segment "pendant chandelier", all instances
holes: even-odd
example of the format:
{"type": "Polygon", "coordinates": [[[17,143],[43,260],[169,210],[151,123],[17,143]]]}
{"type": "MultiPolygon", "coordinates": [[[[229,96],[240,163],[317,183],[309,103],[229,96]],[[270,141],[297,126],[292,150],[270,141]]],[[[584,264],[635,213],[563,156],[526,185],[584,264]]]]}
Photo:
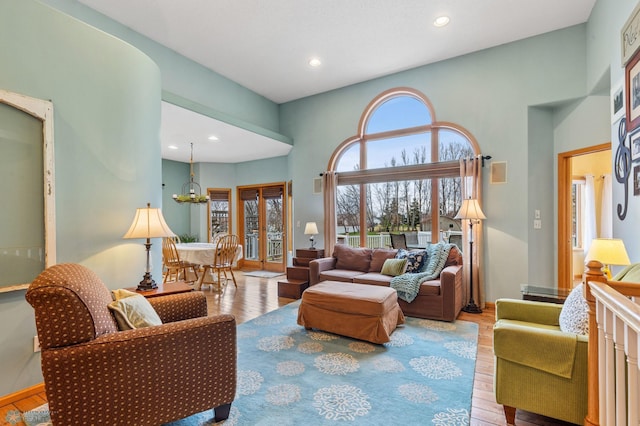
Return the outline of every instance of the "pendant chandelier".
{"type": "Polygon", "coordinates": [[[191,143],[190,174],[190,180],[184,184],[183,183],[181,194],[173,194],[172,198],[178,203],[183,204],[181,203],[203,204],[209,201],[209,195],[202,195],[200,185],[194,181],[193,162],[193,143],[191,143]]]}

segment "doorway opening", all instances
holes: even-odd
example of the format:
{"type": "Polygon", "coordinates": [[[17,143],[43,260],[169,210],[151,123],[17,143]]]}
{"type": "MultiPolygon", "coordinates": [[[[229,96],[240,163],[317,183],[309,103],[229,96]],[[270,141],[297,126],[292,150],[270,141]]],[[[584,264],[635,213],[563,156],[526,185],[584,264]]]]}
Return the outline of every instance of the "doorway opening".
{"type": "Polygon", "coordinates": [[[607,189],[607,179],[610,183],[612,174],[611,143],[607,143],[558,154],[558,290],[570,290],[581,281],[584,270],[584,257],[592,238],[612,236],[606,234],[611,227],[612,209],[605,207],[611,204],[611,191],[607,189]]]}
{"type": "Polygon", "coordinates": [[[270,184],[238,187],[239,234],[244,248],[244,269],[261,270],[276,272],[284,272],[286,263],[287,243],[286,237],[287,221],[287,199],[285,183],[274,183],[270,184]]]}

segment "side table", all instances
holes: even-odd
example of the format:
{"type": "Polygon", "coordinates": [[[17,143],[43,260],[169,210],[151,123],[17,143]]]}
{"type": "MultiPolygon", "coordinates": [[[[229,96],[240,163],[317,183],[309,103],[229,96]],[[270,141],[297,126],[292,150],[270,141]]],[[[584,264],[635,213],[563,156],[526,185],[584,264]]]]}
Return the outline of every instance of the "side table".
{"type": "Polygon", "coordinates": [[[568,290],[546,287],[541,287],[529,285],[521,285],[521,292],[523,296],[523,300],[538,301],[563,304],[569,294],[568,290]]]}
{"type": "Polygon", "coordinates": [[[134,286],[126,289],[140,294],[147,298],[162,296],[172,294],[183,293],[193,291],[193,287],[192,287],[183,281],[177,281],[175,282],[157,283],[158,287],[152,290],[138,291],[134,286]]]}

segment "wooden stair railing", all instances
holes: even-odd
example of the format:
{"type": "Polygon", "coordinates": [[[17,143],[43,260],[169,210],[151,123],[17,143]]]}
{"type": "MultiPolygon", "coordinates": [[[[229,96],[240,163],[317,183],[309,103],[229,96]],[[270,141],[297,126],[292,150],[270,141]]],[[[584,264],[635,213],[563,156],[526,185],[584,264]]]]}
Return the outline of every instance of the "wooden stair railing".
{"type": "Polygon", "coordinates": [[[584,421],[584,425],[603,425],[638,424],[638,357],[638,334],[640,334],[640,306],[627,298],[640,298],[640,283],[609,281],[601,270],[603,265],[597,261],[590,261],[585,272],[584,286],[585,298],[589,307],[588,377],[588,411],[584,421]],[[616,395],[622,395],[621,399],[615,399],[616,395]],[[625,370],[629,371],[628,377],[624,375],[625,370]],[[625,364],[632,368],[624,368],[625,364]],[[628,388],[627,382],[632,383],[628,388]]]}

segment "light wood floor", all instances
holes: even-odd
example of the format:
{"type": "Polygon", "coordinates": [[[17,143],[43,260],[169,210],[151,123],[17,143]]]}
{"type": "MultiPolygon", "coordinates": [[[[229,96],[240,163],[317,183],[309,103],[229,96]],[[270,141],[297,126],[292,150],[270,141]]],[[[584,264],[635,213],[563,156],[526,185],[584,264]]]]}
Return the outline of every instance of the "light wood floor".
{"type": "MultiPolygon", "coordinates": [[[[211,287],[203,287],[203,292],[207,295],[209,315],[215,315],[221,313],[229,313],[234,315],[238,323],[247,321],[292,302],[292,299],[282,298],[277,297],[277,278],[269,279],[245,276],[240,272],[236,272],[238,288],[234,288],[232,283],[221,295],[212,291],[211,287]]],[[[461,313],[458,319],[477,323],[479,327],[478,351],[472,403],[472,415],[471,426],[477,426],[506,425],[503,414],[502,407],[496,404],[493,394],[493,369],[492,328],[494,323],[495,313],[492,309],[487,309],[481,314],[461,313]]],[[[0,426],[7,425],[24,425],[24,423],[9,423],[7,415],[11,410],[28,411],[46,402],[46,397],[44,393],[17,401],[11,404],[0,407],[0,426]]],[[[567,423],[517,410],[516,424],[522,426],[533,426],[570,425],[567,423]]]]}

